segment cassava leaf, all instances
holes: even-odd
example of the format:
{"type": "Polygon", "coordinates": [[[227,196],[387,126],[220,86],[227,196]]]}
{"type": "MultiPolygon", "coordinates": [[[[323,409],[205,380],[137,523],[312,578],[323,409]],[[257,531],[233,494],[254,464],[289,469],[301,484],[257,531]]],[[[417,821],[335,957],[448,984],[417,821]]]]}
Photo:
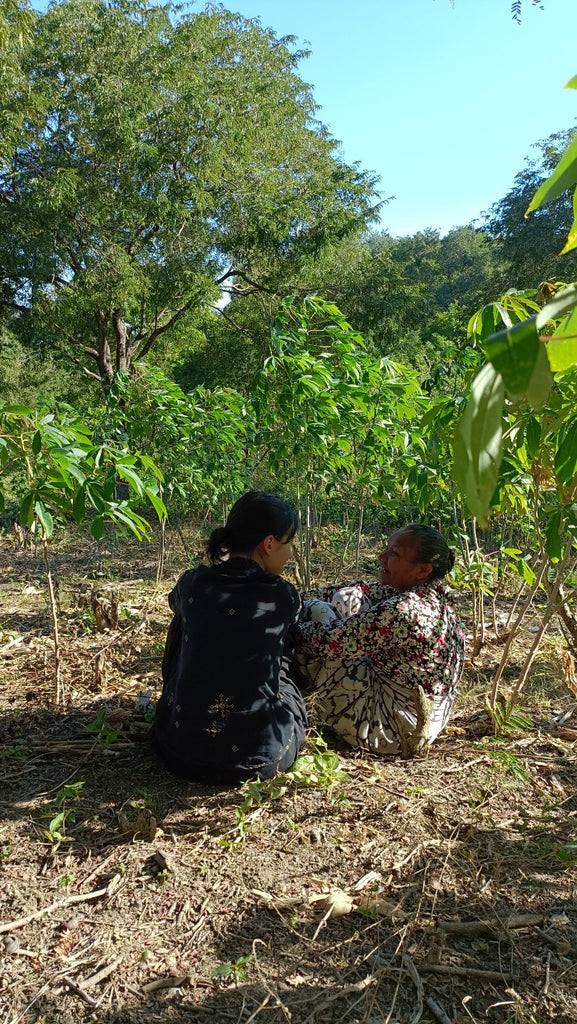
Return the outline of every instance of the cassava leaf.
{"type": "Polygon", "coordinates": [[[562,320],[551,339],[547,344],[547,352],[552,372],[562,372],[577,363],[577,307],[570,314],[562,320]]]}
{"type": "Polygon", "coordinates": [[[557,478],[562,484],[566,484],[570,483],[577,472],[577,421],[574,421],[563,433],[555,457],[555,470],[557,478]]]}
{"type": "Polygon", "coordinates": [[[453,442],[453,477],[473,516],[485,524],[491,499],[497,485],[502,454],[502,415],[505,391],[502,377],[490,362],[474,378],[471,389],[471,395],[464,412],[457,424],[453,442]]]}
{"type": "Polygon", "coordinates": [[[563,192],[577,184],[577,137],[575,137],[565,151],[553,172],[537,191],[527,209],[525,216],[561,195],[563,192]]]}
{"type": "Polygon", "coordinates": [[[493,334],[483,342],[483,348],[494,369],[502,376],[505,387],[513,395],[523,394],[527,391],[537,363],[540,345],[535,316],[519,322],[512,327],[493,334]]]}

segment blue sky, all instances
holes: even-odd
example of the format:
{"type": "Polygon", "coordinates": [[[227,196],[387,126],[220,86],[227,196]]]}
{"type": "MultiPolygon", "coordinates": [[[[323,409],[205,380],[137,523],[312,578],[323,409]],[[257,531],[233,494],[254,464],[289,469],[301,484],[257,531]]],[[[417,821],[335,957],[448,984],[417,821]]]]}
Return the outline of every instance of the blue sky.
{"type": "Polygon", "coordinates": [[[382,195],[396,197],[383,209],[381,226],[395,235],[411,234],[428,226],[443,231],[472,221],[507,193],[535,141],[572,126],[577,115],[577,91],[562,88],[577,71],[577,0],[543,0],[544,11],[523,0],[522,25],[513,24],[508,0],[350,0],[235,0],[224,5],[271,28],[279,35],[295,34],[303,47],[307,42],[313,55],[300,66],[301,77],[313,85],[321,119],[342,143],[343,157],[379,174],[382,195]]]}
{"type": "MultiPolygon", "coordinates": [[[[446,233],[451,227],[473,221],[508,192],[534,142],[573,125],[577,114],[577,91],[562,88],[577,71],[577,0],[543,0],[544,11],[524,0],[521,26],[511,19],[511,0],[246,0],[230,0],[223,5],[274,29],[277,35],[297,35],[299,47],[312,49],[311,57],[300,65],[301,78],[313,85],[320,118],[341,143],[344,158],[378,174],[382,195],[395,197],[382,211],[381,227],[394,235],[411,234],[428,226],[446,233]]],[[[46,3],[32,0],[36,9],[45,9],[46,3]]],[[[204,2],[192,3],[192,11],[202,9],[204,2]]]]}

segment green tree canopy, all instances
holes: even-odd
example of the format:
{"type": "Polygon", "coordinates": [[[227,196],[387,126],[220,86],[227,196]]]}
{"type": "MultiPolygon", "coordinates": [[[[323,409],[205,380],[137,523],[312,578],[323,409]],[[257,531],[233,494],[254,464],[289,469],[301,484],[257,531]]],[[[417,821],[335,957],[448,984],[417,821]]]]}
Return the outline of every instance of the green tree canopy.
{"type": "Polygon", "coordinates": [[[535,159],[527,160],[525,168],[516,175],[513,188],[498,202],[491,207],[486,216],[485,226],[490,236],[499,243],[504,263],[504,274],[500,284],[500,288],[513,287],[517,288],[536,287],[543,281],[572,280],[577,277],[577,254],[559,255],[565,244],[573,220],[572,197],[570,188],[543,208],[525,216],[528,206],[539,187],[550,175],[575,133],[575,128],[554,135],[534,145],[540,155],[535,159]]]}
{"type": "Polygon", "coordinates": [[[146,0],[63,0],[34,21],[32,41],[21,58],[27,86],[5,90],[5,119],[21,126],[8,157],[0,164],[0,302],[15,313],[13,328],[24,338],[57,348],[104,382],[148,354],[160,337],[184,326],[208,302],[217,300],[224,281],[240,292],[278,279],[279,267],[295,268],[305,256],[320,252],[328,242],[367,225],[379,209],[372,176],[339,160],[335,142],[317,119],[311,90],[296,73],[301,54],[292,48],[292,41],[220,7],[180,18],[178,7],[150,5],[146,0]]]}

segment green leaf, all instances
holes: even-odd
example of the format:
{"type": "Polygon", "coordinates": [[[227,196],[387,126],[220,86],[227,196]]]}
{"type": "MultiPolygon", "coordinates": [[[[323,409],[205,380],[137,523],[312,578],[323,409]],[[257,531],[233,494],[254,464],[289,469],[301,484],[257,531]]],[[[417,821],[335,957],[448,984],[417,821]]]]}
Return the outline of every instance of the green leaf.
{"type": "Polygon", "coordinates": [[[545,404],[550,393],[553,382],[552,376],[549,364],[546,346],[540,342],[537,354],[537,358],[531,378],[525,394],[527,400],[534,408],[539,409],[545,404]]]}
{"type": "Polygon", "coordinates": [[[211,972],[211,977],[218,978],[222,978],[231,976],[235,972],[231,964],[222,964],[211,972]]]}
{"type": "Polygon", "coordinates": [[[562,543],[560,534],[561,516],[560,511],[553,514],[550,518],[545,530],[546,544],[546,552],[551,561],[558,562],[562,555],[562,543]]]}
{"type": "Polygon", "coordinates": [[[471,512],[481,523],[485,523],[491,499],[497,485],[502,454],[502,416],[504,400],[504,387],[502,377],[489,362],[475,377],[472,384],[470,397],[464,412],[457,424],[453,442],[453,477],[471,512]]]}
{"type": "Polygon", "coordinates": [[[4,405],[1,409],[2,414],[14,415],[23,416],[31,416],[34,411],[32,408],[20,405],[4,405]]]}
{"type": "Polygon", "coordinates": [[[45,537],[48,538],[52,537],[54,528],[53,518],[51,514],[44,504],[40,501],[36,501],[34,506],[36,514],[44,532],[45,537]]]}
{"type": "Polygon", "coordinates": [[[577,89],[577,75],[572,78],[566,83],[565,88],[577,89]]]}
{"type": "Polygon", "coordinates": [[[577,363],[577,308],[574,308],[570,315],[562,320],[547,345],[547,352],[552,372],[562,372],[577,363]]]}
{"type": "Polygon", "coordinates": [[[472,336],[481,341],[495,331],[499,320],[498,310],[495,303],[491,303],[483,307],[479,310],[470,318],[467,329],[467,337],[472,336]]]}
{"type": "Polygon", "coordinates": [[[163,502],[160,498],[151,488],[145,487],[144,491],[154,508],[159,519],[162,520],[166,515],[166,508],[163,502]]]}
{"type": "Polygon", "coordinates": [[[576,189],[573,196],[573,211],[574,219],[568,234],[567,242],[561,251],[560,255],[563,255],[577,247],[577,189],[576,189]]]}
{"type": "Polygon", "coordinates": [[[40,453],[42,449],[42,436],[39,430],[37,430],[34,435],[32,442],[32,451],[33,455],[37,457],[40,453]]]}
{"type": "Polygon", "coordinates": [[[527,209],[525,216],[561,195],[565,191],[577,184],[577,137],[575,137],[564,152],[554,171],[536,192],[527,209]]]}
{"type": "Polygon", "coordinates": [[[527,423],[525,429],[525,441],[528,455],[531,460],[533,460],[538,450],[541,438],[541,426],[538,420],[533,416],[527,423]]]}
{"type": "Polygon", "coordinates": [[[502,376],[505,387],[513,395],[524,394],[529,387],[537,362],[540,345],[535,316],[518,322],[514,326],[491,335],[483,344],[484,351],[494,367],[502,376]]]}
{"type": "Polygon", "coordinates": [[[59,831],[61,827],[65,824],[67,815],[66,811],[62,811],[58,813],[51,819],[48,827],[50,832],[54,832],[59,831]]]}
{"type": "Polygon", "coordinates": [[[555,320],[569,312],[577,303],[577,284],[573,284],[557,293],[552,300],[542,307],[536,318],[537,329],[541,331],[549,321],[555,320]]]}
{"type": "Polygon", "coordinates": [[[131,466],[126,465],[126,463],[116,463],[116,469],[119,477],[124,480],[133,485],[139,496],[142,495],[144,487],[142,479],[140,477],[131,466]]]}
{"type": "Polygon", "coordinates": [[[73,517],[76,523],[80,524],[84,520],[86,512],[86,497],[84,488],[80,488],[75,495],[73,502],[73,517]]]}
{"type": "Polygon", "coordinates": [[[34,505],[36,498],[35,492],[31,492],[25,496],[20,505],[20,515],[22,522],[25,527],[30,528],[34,518],[34,505]]]}
{"type": "Polygon", "coordinates": [[[104,528],[103,517],[101,516],[97,516],[92,520],[91,527],[91,534],[95,540],[99,541],[103,535],[104,528]]]}
{"type": "Polygon", "coordinates": [[[567,484],[571,482],[577,470],[577,421],[574,421],[569,428],[564,430],[562,440],[558,447],[555,457],[555,470],[558,480],[563,484],[567,484]]]}
{"type": "Polygon", "coordinates": [[[523,577],[528,586],[532,586],[536,578],[536,574],[531,568],[525,561],[521,561],[519,568],[520,568],[520,573],[523,577]]]}

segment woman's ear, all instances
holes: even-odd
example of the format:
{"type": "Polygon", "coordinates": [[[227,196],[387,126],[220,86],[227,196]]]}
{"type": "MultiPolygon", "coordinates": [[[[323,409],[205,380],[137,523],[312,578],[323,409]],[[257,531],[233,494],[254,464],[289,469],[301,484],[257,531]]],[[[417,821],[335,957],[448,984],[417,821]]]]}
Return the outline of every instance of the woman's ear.
{"type": "Polygon", "coordinates": [[[423,582],[428,581],[433,571],[433,565],[430,563],[421,563],[418,567],[417,576],[417,580],[423,582]]]}
{"type": "Polygon", "coordinates": [[[263,555],[268,556],[270,555],[275,539],[274,535],[268,535],[258,544],[258,549],[263,555]]]}

